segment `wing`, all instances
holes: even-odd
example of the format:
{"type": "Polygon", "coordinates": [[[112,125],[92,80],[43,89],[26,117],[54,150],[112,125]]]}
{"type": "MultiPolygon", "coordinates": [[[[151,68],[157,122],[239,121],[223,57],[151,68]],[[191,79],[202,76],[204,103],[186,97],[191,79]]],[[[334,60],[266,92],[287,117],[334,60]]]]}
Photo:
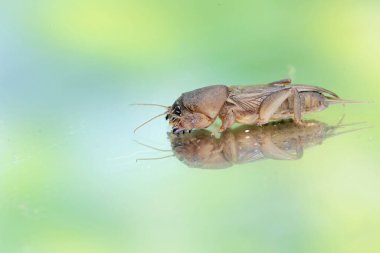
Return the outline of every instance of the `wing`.
{"type": "Polygon", "coordinates": [[[246,111],[257,112],[262,102],[266,98],[271,94],[275,92],[291,88],[291,86],[285,86],[263,85],[250,85],[246,86],[231,86],[229,89],[229,96],[227,101],[238,106],[246,111]]]}
{"type": "Polygon", "coordinates": [[[238,152],[243,154],[239,154],[239,159],[238,161],[240,164],[245,163],[254,162],[262,159],[265,157],[263,153],[258,149],[259,150],[252,150],[248,151],[244,150],[243,152],[238,152]]]}
{"type": "Polygon", "coordinates": [[[326,89],[316,86],[299,84],[295,85],[278,85],[268,84],[266,85],[258,85],[236,86],[231,86],[229,89],[229,96],[227,101],[238,106],[246,111],[258,112],[260,106],[264,99],[268,97],[271,94],[283,90],[292,88],[296,88],[300,92],[318,92],[324,96],[328,95],[334,98],[339,98],[337,94],[326,89]]]}
{"type": "Polygon", "coordinates": [[[339,96],[335,93],[326,89],[316,86],[300,84],[295,85],[291,86],[295,88],[300,92],[306,92],[308,91],[317,92],[325,96],[326,96],[326,94],[331,96],[334,98],[339,98],[339,96]]]}

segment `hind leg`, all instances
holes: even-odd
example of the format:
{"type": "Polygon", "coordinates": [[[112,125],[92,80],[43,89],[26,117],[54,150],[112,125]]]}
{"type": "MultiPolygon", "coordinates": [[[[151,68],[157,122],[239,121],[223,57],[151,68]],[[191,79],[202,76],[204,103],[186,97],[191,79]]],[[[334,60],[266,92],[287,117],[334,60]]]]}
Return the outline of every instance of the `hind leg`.
{"type": "Polygon", "coordinates": [[[271,136],[266,134],[263,138],[262,144],[261,146],[261,150],[265,157],[268,158],[280,160],[296,160],[302,158],[303,154],[303,146],[299,139],[298,141],[297,141],[295,153],[290,152],[286,150],[284,150],[278,147],[272,140],[271,136]]]}
{"type": "Polygon", "coordinates": [[[306,125],[301,119],[301,99],[297,89],[295,88],[290,88],[288,89],[282,90],[274,93],[270,95],[262,102],[259,113],[259,118],[257,122],[258,125],[262,125],[268,123],[274,113],[278,110],[282,103],[290,97],[294,97],[293,102],[294,120],[297,125],[306,125]]]}

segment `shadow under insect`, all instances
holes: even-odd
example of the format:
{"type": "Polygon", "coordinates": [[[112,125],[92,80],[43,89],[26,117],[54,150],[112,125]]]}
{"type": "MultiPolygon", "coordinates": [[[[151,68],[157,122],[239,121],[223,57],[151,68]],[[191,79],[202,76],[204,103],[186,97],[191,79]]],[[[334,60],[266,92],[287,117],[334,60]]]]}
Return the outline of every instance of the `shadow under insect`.
{"type": "Polygon", "coordinates": [[[346,124],[339,123],[333,126],[317,121],[307,121],[312,124],[301,127],[291,120],[287,120],[260,126],[243,125],[237,128],[232,129],[228,129],[218,137],[214,133],[204,129],[196,130],[189,134],[179,135],[168,133],[171,144],[173,155],[188,166],[194,168],[216,169],[221,168],[228,168],[235,164],[241,164],[253,162],[265,159],[288,160],[296,160],[302,158],[305,149],[314,146],[322,144],[325,139],[346,133],[362,129],[365,127],[353,127],[362,123],[346,124]]]}

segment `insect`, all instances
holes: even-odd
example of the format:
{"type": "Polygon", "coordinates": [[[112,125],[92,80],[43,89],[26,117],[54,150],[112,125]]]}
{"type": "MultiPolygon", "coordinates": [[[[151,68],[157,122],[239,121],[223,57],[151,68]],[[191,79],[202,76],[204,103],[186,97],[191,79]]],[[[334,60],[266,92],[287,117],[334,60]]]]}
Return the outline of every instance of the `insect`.
{"type": "Polygon", "coordinates": [[[272,122],[261,127],[244,125],[232,129],[228,129],[221,134],[219,138],[214,135],[211,131],[204,129],[195,130],[191,134],[179,135],[169,134],[169,138],[171,143],[171,150],[164,150],[141,144],[147,147],[163,152],[172,152],[172,155],[157,158],[137,159],[140,160],[155,160],[174,156],[188,166],[192,168],[213,169],[227,168],[237,164],[249,163],[265,159],[288,160],[296,160],[302,158],[305,149],[322,144],[325,139],[347,133],[367,128],[367,126],[358,126],[364,123],[342,124],[343,118],[335,125],[329,125],[325,123],[317,121],[307,121],[304,123],[314,123],[301,128],[293,121],[289,119],[276,122],[272,122]]]}
{"type": "Polygon", "coordinates": [[[174,134],[189,132],[193,129],[201,129],[209,127],[219,117],[222,122],[219,132],[223,132],[237,122],[242,124],[255,125],[261,126],[271,121],[293,118],[296,126],[306,126],[314,123],[307,123],[302,120],[302,115],[322,111],[332,104],[364,103],[360,101],[344,100],[339,98],[337,94],[324,88],[310,85],[298,84],[293,84],[289,78],[262,85],[232,86],[220,85],[209,86],[184,93],[176,100],[172,106],[161,106],[166,108],[166,112],[155,117],[136,128],[135,131],[147,123],[156,118],[166,114],[166,120],[168,120],[174,134]]]}

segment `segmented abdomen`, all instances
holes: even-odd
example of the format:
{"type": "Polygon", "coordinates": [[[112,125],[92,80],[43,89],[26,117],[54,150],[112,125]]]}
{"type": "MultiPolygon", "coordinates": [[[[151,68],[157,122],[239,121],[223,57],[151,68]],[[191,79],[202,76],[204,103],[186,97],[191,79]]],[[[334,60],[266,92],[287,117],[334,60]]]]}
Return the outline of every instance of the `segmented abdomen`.
{"type": "MultiPolygon", "coordinates": [[[[316,112],[323,110],[328,106],[325,102],[325,97],[321,94],[317,92],[301,92],[299,93],[301,100],[301,110],[302,114],[304,114],[316,112]]],[[[294,98],[290,97],[282,103],[282,104],[272,118],[274,119],[278,119],[292,117],[294,114],[294,98]]]]}

